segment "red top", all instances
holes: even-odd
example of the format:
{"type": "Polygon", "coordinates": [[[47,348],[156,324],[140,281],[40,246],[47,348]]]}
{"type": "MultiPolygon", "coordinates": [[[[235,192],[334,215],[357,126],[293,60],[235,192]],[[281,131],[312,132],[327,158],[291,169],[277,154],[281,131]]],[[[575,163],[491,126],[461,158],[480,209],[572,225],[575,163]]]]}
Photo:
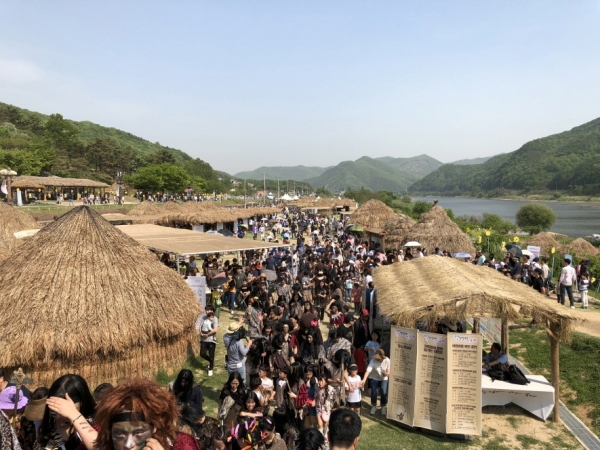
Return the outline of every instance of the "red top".
{"type": "Polygon", "coordinates": [[[364,373],[366,370],[365,360],[367,357],[364,351],[359,349],[355,349],[354,356],[356,364],[358,368],[357,372],[360,373],[364,373]]]}

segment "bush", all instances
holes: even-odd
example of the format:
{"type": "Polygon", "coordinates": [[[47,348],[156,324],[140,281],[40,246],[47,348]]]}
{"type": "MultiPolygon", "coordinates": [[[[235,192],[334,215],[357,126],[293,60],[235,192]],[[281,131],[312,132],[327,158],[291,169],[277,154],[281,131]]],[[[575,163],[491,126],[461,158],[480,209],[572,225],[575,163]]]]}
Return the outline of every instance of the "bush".
{"type": "Polygon", "coordinates": [[[555,222],[557,218],[556,215],[552,209],[545,205],[536,203],[532,203],[520,207],[516,215],[516,222],[519,227],[533,234],[544,230],[548,230],[555,222]]]}

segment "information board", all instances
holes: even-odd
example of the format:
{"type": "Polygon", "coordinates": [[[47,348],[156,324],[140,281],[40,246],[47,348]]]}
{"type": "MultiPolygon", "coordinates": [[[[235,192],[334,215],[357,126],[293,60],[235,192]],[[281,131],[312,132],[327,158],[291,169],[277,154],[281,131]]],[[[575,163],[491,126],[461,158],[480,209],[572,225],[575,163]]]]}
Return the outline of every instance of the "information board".
{"type": "Polygon", "coordinates": [[[477,334],[467,334],[449,333],[447,337],[448,341],[447,364],[447,378],[448,382],[446,428],[446,433],[455,434],[480,435],[482,430],[481,410],[482,406],[482,377],[481,373],[482,345],[482,336],[477,334]]]}
{"type": "Polygon", "coordinates": [[[415,413],[414,426],[425,428],[440,432],[445,432],[446,422],[447,368],[447,354],[446,335],[434,333],[428,333],[418,332],[417,337],[418,346],[416,391],[415,396],[415,413]]]}
{"type": "Polygon", "coordinates": [[[410,426],[414,426],[415,386],[418,348],[417,341],[417,330],[404,328],[393,328],[391,333],[390,358],[391,365],[390,372],[390,380],[388,398],[388,418],[392,419],[410,426]]]}

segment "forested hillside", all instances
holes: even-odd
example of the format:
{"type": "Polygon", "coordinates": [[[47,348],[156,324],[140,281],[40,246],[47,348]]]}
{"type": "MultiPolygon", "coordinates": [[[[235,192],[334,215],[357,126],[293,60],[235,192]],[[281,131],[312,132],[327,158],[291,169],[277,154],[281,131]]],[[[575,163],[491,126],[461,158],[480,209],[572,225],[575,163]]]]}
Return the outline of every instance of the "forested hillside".
{"type": "Polygon", "coordinates": [[[359,189],[362,187],[375,191],[384,190],[397,193],[405,192],[408,186],[419,178],[419,176],[402,171],[385,162],[365,156],[355,161],[346,161],[342,162],[336,166],[327,170],[318,177],[306,179],[306,182],[317,188],[325,188],[331,191],[341,191],[348,188],[359,189]]]}
{"type": "Polygon", "coordinates": [[[528,142],[519,149],[513,152],[496,156],[479,165],[445,165],[410,186],[409,191],[415,193],[441,193],[456,195],[510,189],[524,192],[556,190],[570,192],[576,195],[600,193],[600,118],[593,121],[564,132],[528,142]]]}
{"type": "Polygon", "coordinates": [[[109,183],[113,182],[117,172],[123,172],[126,176],[132,174],[143,167],[166,163],[182,167],[188,175],[190,183],[201,189],[223,191],[228,190],[228,177],[218,173],[206,162],[198,158],[193,158],[185,152],[148,141],[121,130],[101,126],[87,121],[77,122],[65,119],[58,113],[49,116],[19,108],[0,102],[0,165],[12,167],[19,175],[53,175],[67,177],[88,178],[109,183]]]}
{"type": "Polygon", "coordinates": [[[405,158],[383,157],[375,158],[378,160],[384,162],[401,171],[415,175],[419,178],[421,178],[427,175],[443,165],[443,163],[427,155],[423,154],[418,156],[405,158]]]}

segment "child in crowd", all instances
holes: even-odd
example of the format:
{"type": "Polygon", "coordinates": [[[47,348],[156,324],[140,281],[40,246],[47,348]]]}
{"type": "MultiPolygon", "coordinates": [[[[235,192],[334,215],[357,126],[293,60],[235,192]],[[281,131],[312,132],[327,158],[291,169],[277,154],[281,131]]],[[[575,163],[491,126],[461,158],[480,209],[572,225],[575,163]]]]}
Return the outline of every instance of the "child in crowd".
{"type": "Polygon", "coordinates": [[[355,312],[359,312],[361,310],[362,294],[362,290],[359,283],[355,282],[353,286],[352,293],[352,297],[354,305],[355,311],[355,312]]]}
{"type": "Polygon", "coordinates": [[[305,428],[312,428],[318,425],[316,406],[316,397],[319,389],[317,380],[314,374],[312,366],[305,369],[305,383],[307,390],[308,399],[303,409],[304,424],[305,428]]]}
{"type": "Polygon", "coordinates": [[[259,369],[259,376],[261,381],[262,405],[269,405],[272,400],[274,400],[275,393],[274,390],[274,384],[272,379],[268,377],[269,367],[265,365],[261,365],[259,369]]]}
{"type": "Polygon", "coordinates": [[[581,296],[582,308],[584,309],[588,309],[588,290],[590,285],[589,276],[588,274],[583,274],[579,283],[579,289],[581,296]]]}
{"type": "Polygon", "coordinates": [[[381,336],[379,331],[375,330],[371,333],[371,339],[366,343],[364,348],[368,358],[369,363],[377,351],[381,346],[381,336]]]}
{"type": "Polygon", "coordinates": [[[250,391],[246,396],[244,401],[244,405],[242,409],[238,415],[238,422],[242,427],[247,423],[251,423],[255,419],[263,416],[262,410],[260,408],[260,401],[257,396],[255,392],[250,391]]]}
{"type": "Polygon", "coordinates": [[[319,431],[325,436],[328,436],[328,427],[330,416],[335,400],[335,391],[332,387],[328,385],[326,377],[322,375],[317,378],[318,384],[318,389],[316,397],[316,408],[319,431]]]}
{"type": "Polygon", "coordinates": [[[356,413],[360,415],[361,404],[362,400],[361,383],[362,378],[358,374],[358,366],[355,364],[351,364],[349,367],[349,373],[348,380],[351,384],[345,383],[345,387],[347,395],[346,402],[346,406],[356,413]]]}

